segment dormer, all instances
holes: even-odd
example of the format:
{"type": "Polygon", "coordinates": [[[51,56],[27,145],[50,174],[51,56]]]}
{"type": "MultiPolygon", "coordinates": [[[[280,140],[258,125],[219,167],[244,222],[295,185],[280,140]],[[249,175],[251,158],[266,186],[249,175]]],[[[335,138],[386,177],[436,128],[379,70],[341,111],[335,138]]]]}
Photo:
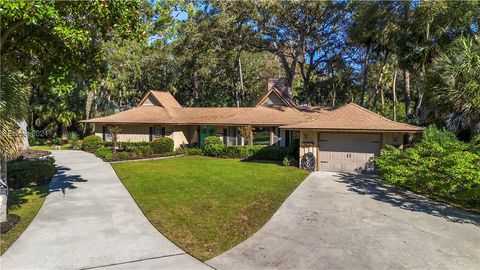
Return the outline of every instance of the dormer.
{"type": "Polygon", "coordinates": [[[287,90],[285,78],[278,78],[276,79],[270,79],[267,86],[268,92],[264,96],[257,104],[256,106],[285,106],[295,108],[297,107],[296,103],[292,99],[290,95],[287,90]]]}
{"type": "Polygon", "coordinates": [[[170,92],[162,91],[150,91],[142,98],[143,99],[139,102],[138,107],[143,106],[160,106],[166,108],[181,108],[181,106],[173,96],[170,92]]]}

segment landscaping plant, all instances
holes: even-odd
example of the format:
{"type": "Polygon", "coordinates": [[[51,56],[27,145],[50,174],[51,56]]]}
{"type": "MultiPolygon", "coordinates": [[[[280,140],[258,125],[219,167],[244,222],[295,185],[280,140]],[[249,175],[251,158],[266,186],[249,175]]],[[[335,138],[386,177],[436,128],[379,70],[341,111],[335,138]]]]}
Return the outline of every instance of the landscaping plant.
{"type": "Polygon", "coordinates": [[[453,133],[431,126],[426,129],[422,141],[405,150],[401,150],[389,145],[382,151],[382,155],[374,159],[375,165],[382,180],[388,183],[404,187],[413,191],[440,198],[452,202],[462,204],[469,207],[480,208],[480,152],[478,148],[478,141],[476,137],[469,144],[458,140],[453,133]]]}
{"type": "Polygon", "coordinates": [[[173,152],[174,148],[174,140],[168,137],[161,137],[156,139],[155,139],[152,144],[153,152],[156,154],[162,154],[169,153],[173,152]]]}
{"type": "Polygon", "coordinates": [[[78,149],[79,147],[79,137],[77,133],[75,132],[69,132],[68,135],[68,140],[71,145],[72,149],[78,149]]]}
{"type": "Polygon", "coordinates": [[[205,138],[203,146],[203,150],[205,154],[205,155],[209,156],[220,157],[222,153],[224,148],[222,140],[219,137],[215,136],[209,136],[205,138]]]}
{"type": "Polygon", "coordinates": [[[42,160],[27,160],[16,162],[11,162],[7,168],[8,182],[9,187],[14,188],[20,188],[27,187],[33,184],[38,186],[48,184],[54,175],[56,170],[54,165],[52,161],[48,159],[42,160]]]}
{"type": "Polygon", "coordinates": [[[99,137],[94,135],[90,135],[90,136],[85,137],[82,144],[82,150],[93,153],[98,149],[103,146],[103,143],[102,138],[99,137]]]}

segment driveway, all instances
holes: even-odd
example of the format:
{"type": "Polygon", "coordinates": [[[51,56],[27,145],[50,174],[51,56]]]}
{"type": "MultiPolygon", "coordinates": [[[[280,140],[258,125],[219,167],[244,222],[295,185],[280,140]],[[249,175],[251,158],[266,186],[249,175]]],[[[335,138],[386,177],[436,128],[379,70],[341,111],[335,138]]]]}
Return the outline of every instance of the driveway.
{"type": "Polygon", "coordinates": [[[327,173],[312,173],[285,202],[266,225],[251,237],[234,248],[208,261],[208,264],[218,269],[413,269],[480,269],[480,217],[426,199],[420,196],[382,184],[371,176],[327,173]]]}
{"type": "Polygon", "coordinates": [[[97,268],[108,269],[212,269],[187,254],[168,240],[149,223],[118,178],[110,165],[91,154],[79,151],[68,151],[53,151],[56,160],[57,174],[50,185],[50,193],[47,197],[42,208],[28,228],[1,258],[1,269],[93,269],[97,268]]]}

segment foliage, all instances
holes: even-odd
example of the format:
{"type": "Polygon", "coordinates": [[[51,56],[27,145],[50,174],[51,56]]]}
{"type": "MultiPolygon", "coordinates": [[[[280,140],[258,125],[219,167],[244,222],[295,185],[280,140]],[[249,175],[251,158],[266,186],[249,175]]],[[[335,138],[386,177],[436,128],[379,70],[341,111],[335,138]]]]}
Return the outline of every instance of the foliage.
{"type": "Polygon", "coordinates": [[[79,149],[79,137],[77,133],[72,131],[68,133],[68,140],[71,145],[72,149],[79,149]]]}
{"type": "Polygon", "coordinates": [[[197,155],[203,155],[203,149],[201,148],[182,148],[175,151],[179,154],[182,154],[194,156],[197,155]]]}
{"type": "Polygon", "coordinates": [[[230,146],[224,147],[222,152],[219,156],[223,157],[232,158],[238,158],[245,159],[252,156],[261,149],[265,147],[261,145],[256,145],[254,146],[230,146]]]}
{"type": "Polygon", "coordinates": [[[119,177],[147,218],[160,232],[185,251],[202,260],[206,260],[228,250],[249,237],[265,224],[289,195],[309,173],[293,167],[285,167],[269,162],[242,162],[237,160],[190,156],[169,159],[121,163],[112,164],[119,177]]]}
{"type": "Polygon", "coordinates": [[[54,138],[53,137],[52,143],[55,145],[62,145],[62,139],[58,137],[54,138]]]}
{"type": "Polygon", "coordinates": [[[447,51],[434,60],[433,73],[430,79],[432,86],[432,100],[437,108],[436,112],[441,114],[442,119],[450,130],[459,133],[466,130],[472,136],[476,134],[480,134],[480,44],[471,38],[465,37],[461,37],[455,41],[447,51]]]}
{"type": "Polygon", "coordinates": [[[441,198],[451,202],[460,203],[472,207],[480,207],[480,172],[478,169],[480,166],[480,156],[477,149],[475,151],[475,142],[469,143],[465,143],[456,139],[454,134],[431,126],[426,129],[422,141],[405,150],[400,150],[390,145],[384,149],[381,156],[374,159],[374,161],[379,174],[383,180],[389,183],[405,187],[414,191],[441,198]]]}
{"type": "Polygon", "coordinates": [[[284,157],[283,161],[282,162],[283,166],[289,166],[290,165],[290,161],[288,157],[284,157]]]}
{"type": "Polygon", "coordinates": [[[113,148],[107,147],[100,147],[102,148],[98,148],[95,153],[96,156],[103,159],[104,160],[112,160],[114,155],[113,156],[112,149],[113,148]]]}
{"type": "Polygon", "coordinates": [[[83,139],[82,147],[82,150],[93,153],[98,149],[104,145],[102,138],[99,137],[95,135],[91,135],[86,137],[83,139]]]}
{"type": "Polygon", "coordinates": [[[169,153],[173,152],[174,148],[174,140],[168,137],[159,137],[161,138],[156,138],[152,143],[152,148],[154,153],[156,154],[160,154],[169,153]]]}
{"type": "Polygon", "coordinates": [[[271,146],[267,146],[269,147],[264,147],[255,152],[252,156],[249,157],[250,160],[263,160],[282,161],[288,154],[287,149],[281,147],[271,146]]]}
{"type": "Polygon", "coordinates": [[[220,156],[224,148],[223,142],[222,141],[219,137],[215,136],[209,136],[204,139],[203,148],[204,153],[208,156],[212,156],[216,157],[220,156]]]}
{"type": "Polygon", "coordinates": [[[3,68],[0,71],[0,126],[0,159],[4,159],[9,160],[16,157],[19,152],[23,137],[19,133],[19,126],[17,121],[24,118],[26,116],[28,100],[29,90],[25,85],[24,79],[20,73],[11,71],[3,68]]]}
{"type": "Polygon", "coordinates": [[[14,162],[9,164],[7,168],[8,181],[8,185],[12,188],[21,188],[26,187],[32,184],[39,185],[37,186],[48,184],[54,175],[56,170],[54,164],[49,160],[26,160],[24,161],[14,162]]]}

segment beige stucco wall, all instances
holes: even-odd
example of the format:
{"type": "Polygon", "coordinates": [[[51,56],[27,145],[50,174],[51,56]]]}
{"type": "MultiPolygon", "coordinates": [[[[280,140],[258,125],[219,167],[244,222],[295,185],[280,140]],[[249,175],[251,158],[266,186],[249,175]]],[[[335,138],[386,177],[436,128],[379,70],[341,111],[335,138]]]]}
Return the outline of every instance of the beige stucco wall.
{"type": "MultiPolygon", "coordinates": [[[[142,125],[138,124],[136,125],[117,125],[120,127],[121,131],[118,135],[118,141],[123,142],[136,142],[149,141],[149,125],[142,125]]],[[[103,134],[103,125],[99,124],[95,124],[95,135],[98,136],[102,138],[103,134]]]]}
{"type": "Polygon", "coordinates": [[[382,142],[381,146],[382,148],[386,146],[387,145],[394,145],[400,148],[403,148],[403,133],[383,133],[382,136],[382,142]]]}
{"type": "Polygon", "coordinates": [[[300,131],[300,148],[299,152],[300,162],[301,163],[302,157],[307,153],[311,152],[314,156],[316,161],[317,159],[318,161],[318,132],[316,131],[309,131],[304,130],[300,131]]]}

